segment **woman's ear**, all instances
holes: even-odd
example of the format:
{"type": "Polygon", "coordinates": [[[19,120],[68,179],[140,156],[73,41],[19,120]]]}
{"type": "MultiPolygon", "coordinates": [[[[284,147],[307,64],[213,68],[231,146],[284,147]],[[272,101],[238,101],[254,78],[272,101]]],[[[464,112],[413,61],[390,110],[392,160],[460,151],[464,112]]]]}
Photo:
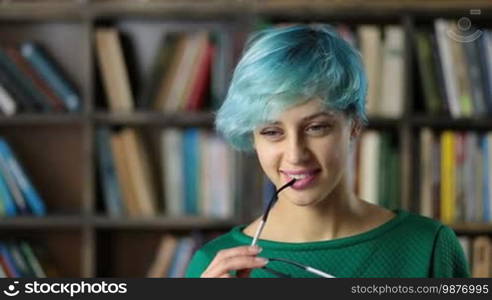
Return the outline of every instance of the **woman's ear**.
{"type": "Polygon", "coordinates": [[[362,124],[360,120],[357,118],[353,118],[351,122],[351,126],[350,139],[352,141],[356,140],[359,136],[361,132],[362,128],[362,124]]]}

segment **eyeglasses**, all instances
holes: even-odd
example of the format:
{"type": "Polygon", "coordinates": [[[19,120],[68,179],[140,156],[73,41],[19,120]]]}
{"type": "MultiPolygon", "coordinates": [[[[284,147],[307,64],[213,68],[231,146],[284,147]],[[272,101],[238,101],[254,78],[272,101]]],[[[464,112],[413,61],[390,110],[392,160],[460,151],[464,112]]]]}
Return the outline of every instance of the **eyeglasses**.
{"type": "MultiPolygon", "coordinates": [[[[263,230],[271,208],[276,200],[278,199],[278,195],[281,191],[295,183],[296,179],[293,179],[287,183],[283,186],[278,189],[272,197],[269,202],[266,208],[252,241],[251,246],[255,246],[263,230]]],[[[328,278],[336,278],[332,275],[317,269],[310,266],[304,265],[297,262],[282,258],[268,258],[269,262],[272,261],[286,263],[321,277],[328,278]]],[[[290,278],[292,276],[265,266],[261,268],[270,273],[279,277],[286,278],[290,278]]]]}

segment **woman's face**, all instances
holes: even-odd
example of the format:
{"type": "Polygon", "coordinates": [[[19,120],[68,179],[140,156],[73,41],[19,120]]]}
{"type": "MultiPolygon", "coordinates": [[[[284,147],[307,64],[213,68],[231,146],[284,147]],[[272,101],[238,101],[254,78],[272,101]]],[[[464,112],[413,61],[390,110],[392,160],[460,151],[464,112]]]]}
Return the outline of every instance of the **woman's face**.
{"type": "Polygon", "coordinates": [[[264,124],[258,127],[254,132],[254,146],[263,170],[274,184],[278,188],[294,178],[298,179],[292,187],[282,192],[280,197],[296,205],[303,206],[313,205],[327,198],[345,175],[348,163],[349,141],[350,141],[352,122],[343,113],[326,110],[318,100],[314,99],[284,111],[275,122],[264,124]]]}

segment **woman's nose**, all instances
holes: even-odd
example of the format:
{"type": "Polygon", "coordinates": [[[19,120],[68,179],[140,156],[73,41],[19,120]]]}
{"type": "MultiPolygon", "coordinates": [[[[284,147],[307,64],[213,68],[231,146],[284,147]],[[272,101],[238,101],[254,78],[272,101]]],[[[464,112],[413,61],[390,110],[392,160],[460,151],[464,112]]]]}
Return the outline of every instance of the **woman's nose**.
{"type": "Polygon", "coordinates": [[[293,137],[288,139],[284,155],[290,164],[301,164],[306,162],[309,160],[310,156],[309,150],[302,138],[297,137],[293,137]]]}

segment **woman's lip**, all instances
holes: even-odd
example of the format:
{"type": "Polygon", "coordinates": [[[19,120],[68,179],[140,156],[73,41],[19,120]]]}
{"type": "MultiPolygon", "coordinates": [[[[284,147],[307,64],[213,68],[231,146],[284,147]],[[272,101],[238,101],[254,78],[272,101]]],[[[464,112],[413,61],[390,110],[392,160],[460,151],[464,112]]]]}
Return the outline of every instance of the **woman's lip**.
{"type": "MultiPolygon", "coordinates": [[[[314,183],[317,178],[319,173],[320,173],[320,170],[315,170],[317,171],[312,171],[308,173],[304,172],[299,174],[304,174],[308,175],[306,177],[301,179],[297,179],[293,185],[290,187],[296,190],[301,190],[309,187],[314,183]]],[[[283,172],[283,176],[286,182],[290,182],[293,178],[289,176],[286,172],[283,172]]]]}
{"type": "Polygon", "coordinates": [[[287,175],[305,175],[303,174],[309,175],[313,174],[319,171],[319,169],[311,169],[307,170],[293,171],[281,170],[281,172],[287,175]]]}

